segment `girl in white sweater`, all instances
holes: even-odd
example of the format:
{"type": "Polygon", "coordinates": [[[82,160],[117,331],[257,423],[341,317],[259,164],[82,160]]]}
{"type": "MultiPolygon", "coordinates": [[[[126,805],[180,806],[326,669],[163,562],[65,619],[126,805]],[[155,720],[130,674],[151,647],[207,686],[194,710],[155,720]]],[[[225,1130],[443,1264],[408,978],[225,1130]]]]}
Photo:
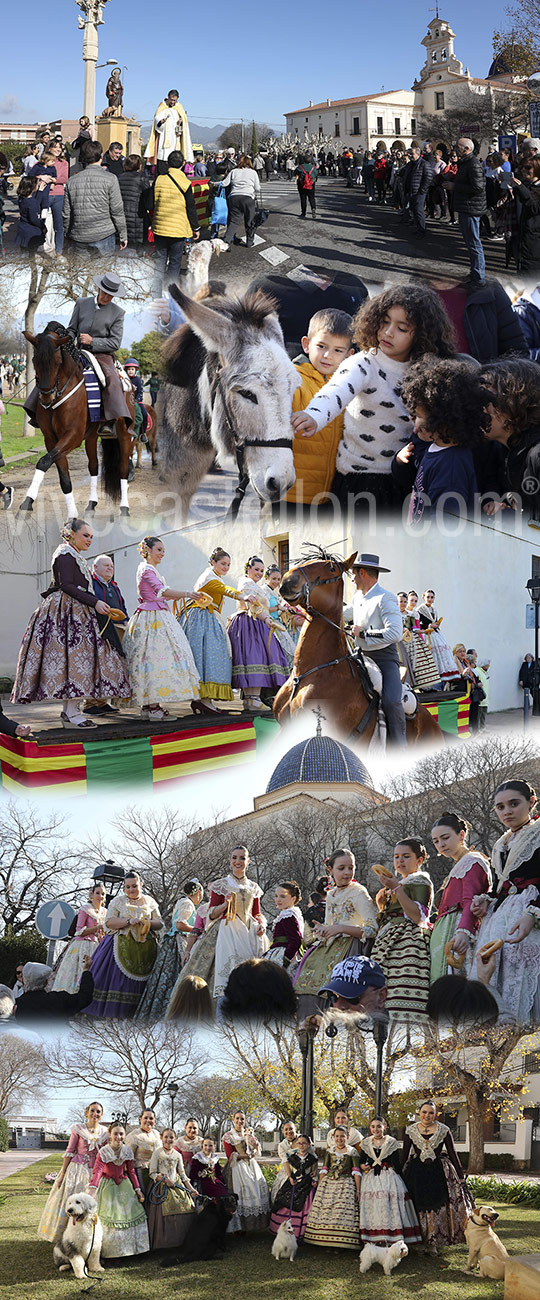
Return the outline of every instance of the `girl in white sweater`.
{"type": "Polygon", "coordinates": [[[372,494],[379,508],[400,508],[403,494],[392,478],[391,467],[393,457],[411,438],[413,421],[401,398],[401,385],[411,363],[428,354],[446,358],[456,356],[455,336],[450,320],[436,293],[429,288],[415,285],[396,285],[364,303],[357,314],[353,340],[361,349],[346,359],[332,377],[311,401],[305,410],[293,414],[292,423],[296,433],[309,437],[324,427],[345,408],[344,431],[338,449],[332,492],[344,507],[353,503],[357,494],[372,494]]]}

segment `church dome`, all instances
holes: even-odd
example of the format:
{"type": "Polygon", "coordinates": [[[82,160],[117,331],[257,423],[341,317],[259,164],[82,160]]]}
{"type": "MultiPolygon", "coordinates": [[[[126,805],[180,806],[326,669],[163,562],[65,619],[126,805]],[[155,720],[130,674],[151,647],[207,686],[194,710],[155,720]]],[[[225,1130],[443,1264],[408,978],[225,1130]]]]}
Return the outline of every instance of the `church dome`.
{"type": "Polygon", "coordinates": [[[326,735],[316,734],[292,747],[283,757],[276,767],[267,786],[266,793],[271,793],[298,782],[308,785],[312,784],[351,783],[359,784],[373,788],[373,782],[367,769],[354,752],[344,744],[326,735]]]}
{"type": "Polygon", "coordinates": [[[500,52],[493,61],[487,75],[488,79],[510,74],[511,70],[508,60],[504,52],[500,52]]]}

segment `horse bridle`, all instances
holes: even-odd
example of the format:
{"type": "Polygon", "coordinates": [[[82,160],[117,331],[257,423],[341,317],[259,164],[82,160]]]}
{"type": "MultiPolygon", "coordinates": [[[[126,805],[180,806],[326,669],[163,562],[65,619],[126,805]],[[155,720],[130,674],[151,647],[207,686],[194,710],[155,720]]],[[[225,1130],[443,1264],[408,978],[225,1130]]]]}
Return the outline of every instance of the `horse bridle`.
{"type": "MultiPolygon", "coordinates": [[[[36,386],[39,392],[41,405],[44,410],[51,411],[56,409],[77,392],[84,382],[84,375],[75,387],[66,393],[68,386],[73,378],[73,375],[68,376],[65,382],[59,390],[58,385],[58,376],[60,369],[59,365],[55,384],[48,388],[41,387],[36,381],[36,386]],[[43,400],[42,394],[53,394],[58,400],[46,403],[43,400]]],[[[65,346],[64,342],[57,345],[62,355],[62,360],[65,346]]]]}
{"type": "Polygon", "coordinates": [[[237,516],[249,483],[249,475],[246,471],[244,452],[247,447],[282,447],[292,451],[293,443],[292,436],[287,438],[283,437],[271,440],[259,438],[241,440],[233,420],[228,403],[223,381],[223,367],[216,374],[211,387],[212,401],[218,392],[221,401],[228,430],[234,444],[238,473],[238,482],[230,509],[228,513],[234,522],[237,516]]]}

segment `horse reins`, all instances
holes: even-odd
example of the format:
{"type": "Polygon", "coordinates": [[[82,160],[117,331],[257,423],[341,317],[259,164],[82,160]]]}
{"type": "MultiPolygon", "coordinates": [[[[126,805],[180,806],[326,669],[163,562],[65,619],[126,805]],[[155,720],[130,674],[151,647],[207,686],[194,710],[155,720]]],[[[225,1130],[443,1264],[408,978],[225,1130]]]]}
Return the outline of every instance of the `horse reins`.
{"type": "Polygon", "coordinates": [[[219,369],[216,374],[211,387],[211,395],[213,400],[217,392],[220,397],[228,430],[234,445],[239,479],[228,514],[233,522],[237,516],[249,483],[249,475],[246,471],[244,452],[247,447],[282,447],[292,451],[293,443],[292,437],[269,440],[260,438],[247,439],[241,440],[233,420],[229,407],[223,383],[223,369],[219,369]]]}
{"type": "MultiPolygon", "coordinates": [[[[73,396],[84,383],[84,375],[74,388],[67,392],[66,391],[74,375],[69,375],[62,387],[58,388],[58,370],[56,381],[50,388],[43,388],[37,382],[36,384],[40,397],[41,406],[44,410],[53,411],[63,404],[73,396]],[[53,393],[59,400],[47,403],[43,401],[42,394],[47,395],[53,393]]],[[[76,351],[66,331],[66,341],[58,344],[59,351],[63,354],[64,350],[69,351],[72,358],[80,364],[81,362],[80,354],[76,351]],[[68,345],[68,339],[71,346],[68,345]]]]}

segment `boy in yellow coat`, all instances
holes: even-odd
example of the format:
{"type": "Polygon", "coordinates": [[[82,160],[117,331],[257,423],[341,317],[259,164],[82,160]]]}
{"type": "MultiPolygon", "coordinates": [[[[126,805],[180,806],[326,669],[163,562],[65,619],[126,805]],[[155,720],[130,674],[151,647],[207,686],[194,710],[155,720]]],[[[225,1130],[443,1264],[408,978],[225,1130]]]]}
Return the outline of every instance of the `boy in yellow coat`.
{"type": "MultiPolygon", "coordinates": [[[[301,377],[301,384],[295,391],[292,408],[293,412],[305,409],[306,405],[326,383],[346,357],[352,354],[353,318],[343,311],[327,309],[316,313],[310,320],[307,335],[302,338],[302,347],[308,358],[295,366],[301,377]]],[[[338,445],[343,433],[343,414],[311,437],[305,437],[301,434],[294,434],[293,451],[296,480],[286,497],[287,502],[309,505],[316,496],[322,504],[333,482],[338,445]]]]}

